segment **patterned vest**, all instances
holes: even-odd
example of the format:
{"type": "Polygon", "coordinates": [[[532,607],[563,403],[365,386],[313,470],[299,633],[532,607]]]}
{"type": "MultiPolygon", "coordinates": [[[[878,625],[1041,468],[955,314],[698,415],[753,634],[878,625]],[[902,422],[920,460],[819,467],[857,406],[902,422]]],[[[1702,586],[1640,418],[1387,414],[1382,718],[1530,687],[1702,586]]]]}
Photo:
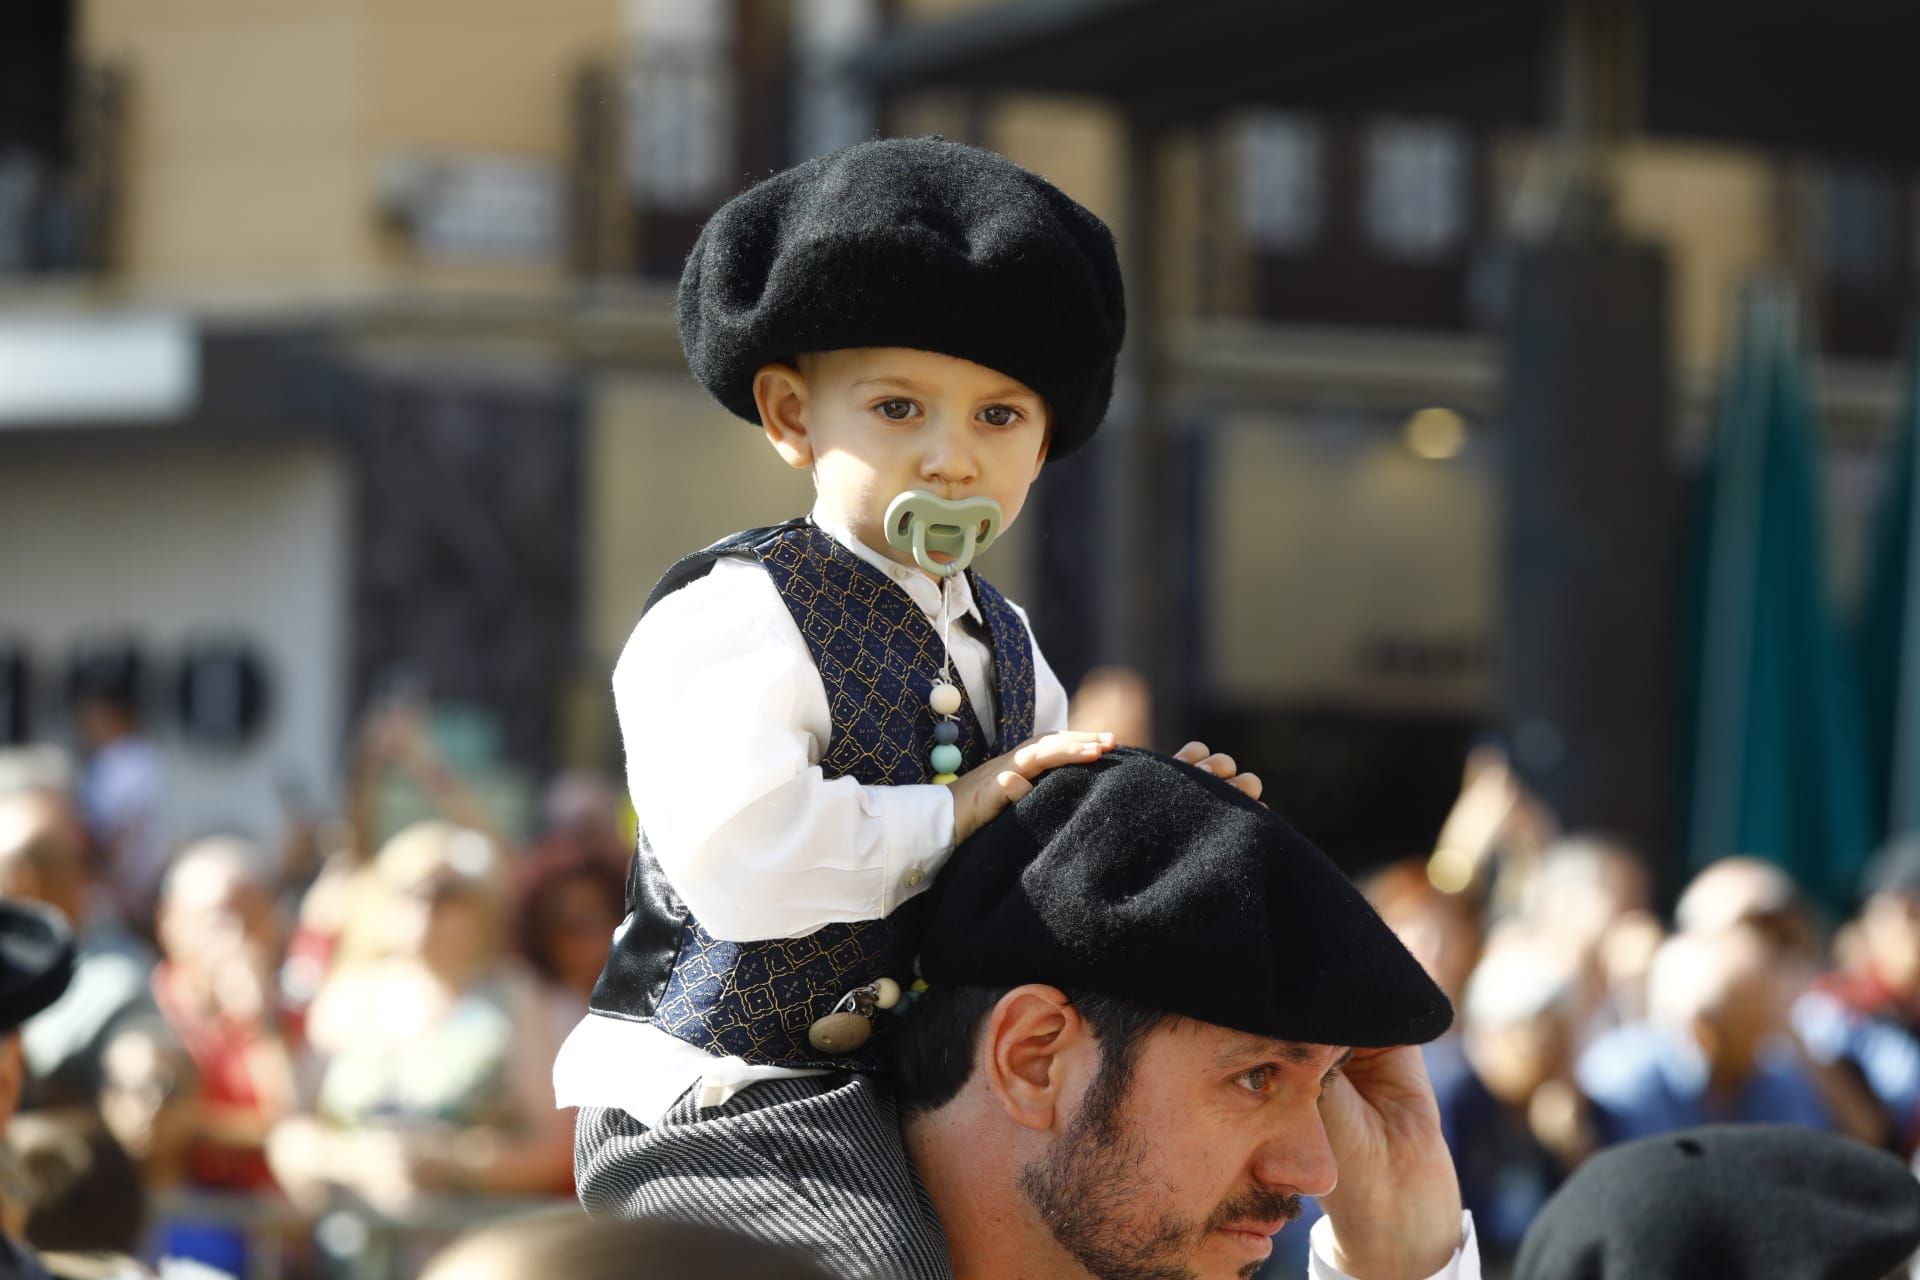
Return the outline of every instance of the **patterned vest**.
{"type": "MultiPolygon", "coordinates": [[[[626,916],[590,1002],[593,1011],[648,1022],[714,1055],[736,1055],[755,1065],[878,1070],[878,1034],[858,1055],[826,1056],[810,1046],[807,1030],[848,992],[887,976],[907,985],[927,896],[917,895],[885,920],[829,925],[801,938],[738,943],[716,939],[692,918],[664,875],[642,832],[628,880],[626,916]]],[[[736,534],[675,564],[655,587],[645,607],[706,574],[723,556],[752,555],[766,569],[809,649],[824,684],[832,732],[819,766],[827,779],[851,776],[866,785],[930,784],[934,723],[927,697],[941,670],[942,646],[931,622],[898,584],[811,523],[801,520],[736,534]]],[[[968,571],[994,656],[998,742],[1007,750],[1032,733],[1035,692],[1031,642],[1021,618],[994,588],[968,571]]],[[[976,768],[992,754],[963,688],[960,742],[964,769],[976,768]]]]}

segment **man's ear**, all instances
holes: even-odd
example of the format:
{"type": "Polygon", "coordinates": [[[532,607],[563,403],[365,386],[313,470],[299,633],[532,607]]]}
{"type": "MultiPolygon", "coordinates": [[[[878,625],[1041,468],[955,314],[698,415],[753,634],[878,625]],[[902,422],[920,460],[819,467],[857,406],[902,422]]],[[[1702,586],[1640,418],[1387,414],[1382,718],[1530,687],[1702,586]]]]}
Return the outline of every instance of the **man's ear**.
{"type": "Polygon", "coordinates": [[[806,469],[813,464],[813,451],[805,420],[807,388],[804,376],[794,366],[782,363],[769,363],[756,371],[753,382],[753,390],[763,429],[770,443],[788,464],[797,469],[806,469]]]}
{"type": "Polygon", "coordinates": [[[1015,1123],[1032,1130],[1052,1129],[1063,1101],[1071,1059],[1088,1048],[1097,1053],[1089,1028],[1062,991],[1050,986],[1031,984],[1014,988],[1001,998],[990,1013],[979,1050],[981,1059],[976,1065],[993,1097],[1015,1123]]]}

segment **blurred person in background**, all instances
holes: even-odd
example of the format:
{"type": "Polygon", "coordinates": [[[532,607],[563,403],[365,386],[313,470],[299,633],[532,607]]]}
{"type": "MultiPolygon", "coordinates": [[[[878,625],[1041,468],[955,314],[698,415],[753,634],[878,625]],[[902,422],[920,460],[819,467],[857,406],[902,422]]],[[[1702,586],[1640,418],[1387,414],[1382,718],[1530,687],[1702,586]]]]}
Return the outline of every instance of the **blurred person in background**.
{"type": "Polygon", "coordinates": [[[1143,674],[1130,667],[1112,665],[1094,668],[1086,674],[1070,699],[1067,726],[1074,730],[1112,732],[1118,745],[1150,748],[1153,744],[1153,715],[1151,690],[1143,674]]]}
{"type": "MultiPolygon", "coordinates": [[[[428,708],[409,696],[379,702],[362,719],[351,755],[344,821],[315,823],[319,872],[302,891],[280,978],[284,996],[291,1010],[303,1011],[314,1001],[331,971],[381,957],[385,950],[380,922],[385,890],[369,865],[380,840],[379,797],[392,774],[401,776],[447,821],[479,831],[498,842],[480,795],[443,759],[432,741],[428,708]]],[[[618,856],[623,867],[630,850],[623,848],[618,856]]]]}
{"type": "Polygon", "coordinates": [[[802,1254],[706,1226],[674,1222],[609,1219],[590,1220],[573,1211],[498,1223],[468,1234],[437,1255],[422,1276],[422,1280],[603,1280],[676,1280],[697,1275],[702,1280],[830,1280],[830,1276],[802,1254]]]}
{"type": "Polygon", "coordinates": [[[76,955],[73,979],[59,1000],[23,1027],[23,1043],[37,1104],[91,1099],[98,1086],[100,1054],[118,1021],[152,1007],[147,986],[155,958],[145,945],[122,928],[111,913],[89,913],[85,831],[69,803],[56,792],[35,789],[0,794],[0,898],[40,903],[58,912],[74,937],[76,955]]]}
{"type": "Polygon", "coordinates": [[[373,932],[381,940],[376,956],[335,970],[311,1010],[307,1031],[321,1074],[315,1114],[292,1117],[273,1133],[268,1152],[283,1186],[301,1203],[318,1207],[335,1187],[353,1192],[384,1213],[403,1218],[425,1194],[441,1193],[563,1194],[569,1184],[571,1160],[569,1117],[554,1108],[548,1077],[556,1047],[534,979],[506,955],[505,866],[496,844],[478,831],[431,820],[408,827],[384,844],[371,870],[382,892],[362,898],[348,934],[373,932]]]}
{"type": "Polygon", "coordinates": [[[1649,1017],[1608,1031],[1581,1055],[1575,1075],[1582,1089],[1601,1109],[1606,1141],[1621,1141],[1710,1122],[1778,1122],[1825,1129],[1832,1125],[1810,1070],[1785,1036],[1787,1004],[1765,944],[1750,930],[1732,929],[1710,934],[1678,934],[1664,942],[1655,957],[1648,983],[1649,1017]]]}
{"type": "Polygon", "coordinates": [[[18,1199],[8,1205],[7,1233],[25,1240],[41,1253],[47,1269],[57,1276],[89,1267],[85,1274],[142,1274],[131,1259],[142,1249],[146,1199],[135,1164],[110,1133],[87,1110],[63,1109],[17,1116],[7,1128],[4,1145],[11,1168],[11,1186],[18,1199]],[[53,1254],[89,1255],[83,1258],[61,1259],[53,1254]]]}
{"type": "Polygon", "coordinates": [[[538,844],[544,847],[562,843],[581,852],[601,857],[623,870],[633,854],[632,823],[626,811],[626,798],[617,784],[600,773],[587,770],[567,770],[552,778],[542,792],[540,807],[542,830],[538,844]]]}
{"type": "Polygon", "coordinates": [[[1870,1094],[1880,1114],[1882,1141],[1910,1158],[1920,1146],[1920,838],[1907,837],[1890,845],[1875,858],[1865,877],[1867,896],[1851,925],[1852,955],[1835,971],[1820,978],[1792,1007],[1793,1024],[1812,1059],[1846,1073],[1870,1094]]]}
{"type": "MultiPolygon", "coordinates": [[[[20,1025],[58,998],[71,978],[73,962],[72,942],[63,921],[54,911],[38,904],[0,901],[0,1139],[4,1139],[19,1106],[27,1077],[20,1025]]],[[[47,1274],[32,1250],[19,1242],[10,1230],[0,1230],[0,1280],[37,1280],[47,1274]]],[[[0,1202],[20,1203],[17,1193],[0,1196],[0,1202]]]]}
{"type": "Polygon", "coordinates": [[[232,837],[211,837],[185,847],[165,877],[156,927],[164,956],[152,979],[154,1000],[164,1020],[191,1059],[199,1084],[187,1173],[190,1184],[208,1189],[259,1190],[274,1185],[263,1153],[267,1134],[294,1106],[298,1028],[281,1010],[275,978],[286,930],[274,895],[275,881],[262,848],[232,837]]]}
{"type": "Polygon", "coordinates": [[[1707,934],[1734,927],[1750,929],[1769,947],[1784,978],[1797,974],[1810,981],[1823,963],[1822,933],[1814,907],[1787,871],[1759,858],[1739,856],[1720,859],[1702,870],[1684,889],[1675,907],[1675,927],[1682,933],[1707,934]]]}
{"type": "Polygon", "coordinates": [[[1496,1267],[1512,1259],[1535,1215],[1570,1172],[1597,1147],[1605,1122],[1572,1078],[1584,980],[1577,959],[1564,947],[1527,929],[1496,931],[1468,984],[1462,1006],[1462,1045],[1468,1070],[1435,1084],[1443,1127],[1458,1172],[1463,1200],[1475,1217],[1484,1262],[1496,1267]]]}
{"type": "Polygon", "coordinates": [[[99,856],[100,882],[129,926],[140,928],[149,920],[152,903],[168,860],[163,830],[164,768],[158,748],[143,732],[140,716],[141,667],[137,654],[127,647],[108,646],[79,658],[69,675],[68,704],[84,759],[78,789],[82,813],[99,856]]]}
{"type": "Polygon", "coordinates": [[[1614,1027],[1639,1020],[1646,1014],[1646,990],[1651,964],[1666,932],[1651,910],[1651,880],[1643,858],[1626,844],[1593,833],[1566,837],[1546,849],[1521,896],[1521,915],[1545,935],[1565,944],[1580,959],[1588,980],[1588,1005],[1583,1015],[1582,1044],[1587,1043],[1614,1027]]]}
{"type": "Polygon", "coordinates": [[[192,1151],[199,1131],[200,1081],[190,1055],[158,1012],[124,1020],[111,1035],[103,1052],[97,1108],[104,1125],[135,1163],[143,1185],[151,1192],[164,1192],[190,1184],[192,1151]]]}
{"type": "MultiPolygon", "coordinates": [[[[1675,924],[1681,933],[1704,936],[1727,930],[1746,931],[1764,949],[1782,1007],[1793,1009],[1824,966],[1820,921],[1813,905],[1786,870],[1762,859],[1740,856],[1719,859],[1701,871],[1687,886],[1676,905],[1675,924]]],[[[1803,1069],[1816,1086],[1828,1116],[1847,1135],[1875,1146],[1889,1141],[1888,1119],[1858,1072],[1828,1052],[1816,1053],[1807,1048],[1797,1017],[1791,1017],[1783,1028],[1784,1042],[1798,1053],[1803,1069]]]]}
{"type": "Polygon", "coordinates": [[[601,850],[577,844],[563,832],[549,835],[517,871],[517,937],[520,951],[542,981],[542,992],[556,1044],[586,1015],[590,994],[606,962],[613,931],[625,915],[625,868],[601,850]]]}

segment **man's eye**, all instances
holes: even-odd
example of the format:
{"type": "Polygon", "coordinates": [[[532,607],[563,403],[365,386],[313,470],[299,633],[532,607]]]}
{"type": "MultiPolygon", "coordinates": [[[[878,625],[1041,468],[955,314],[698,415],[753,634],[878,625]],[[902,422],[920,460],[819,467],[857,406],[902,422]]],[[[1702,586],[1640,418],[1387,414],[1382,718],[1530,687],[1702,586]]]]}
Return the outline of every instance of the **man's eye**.
{"type": "Polygon", "coordinates": [[[1266,1065],[1245,1071],[1236,1077],[1236,1081],[1251,1092],[1258,1093],[1265,1093],[1271,1083],[1271,1070],[1266,1065]]]}
{"type": "Polygon", "coordinates": [[[1020,414],[1018,410],[1008,406],[989,406],[981,412],[981,418],[991,425],[997,427],[1010,426],[1019,420],[1020,414]]]}
{"type": "Polygon", "coordinates": [[[913,416],[915,405],[911,400],[896,398],[883,401],[878,406],[879,412],[890,420],[901,421],[913,416]]]}

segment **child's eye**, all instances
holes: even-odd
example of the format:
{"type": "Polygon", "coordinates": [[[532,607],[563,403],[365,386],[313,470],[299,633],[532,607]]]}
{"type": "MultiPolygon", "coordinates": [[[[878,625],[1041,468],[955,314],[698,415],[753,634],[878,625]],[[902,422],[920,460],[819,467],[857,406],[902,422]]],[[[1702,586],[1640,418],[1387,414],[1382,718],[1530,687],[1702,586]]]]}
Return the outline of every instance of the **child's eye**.
{"type": "Polygon", "coordinates": [[[982,410],[979,416],[991,426],[1003,427],[1012,425],[1020,419],[1020,411],[1010,406],[994,405],[982,410]]]}
{"type": "Polygon", "coordinates": [[[913,416],[916,406],[911,400],[900,398],[884,400],[877,407],[880,413],[890,420],[903,421],[913,416]]]}

